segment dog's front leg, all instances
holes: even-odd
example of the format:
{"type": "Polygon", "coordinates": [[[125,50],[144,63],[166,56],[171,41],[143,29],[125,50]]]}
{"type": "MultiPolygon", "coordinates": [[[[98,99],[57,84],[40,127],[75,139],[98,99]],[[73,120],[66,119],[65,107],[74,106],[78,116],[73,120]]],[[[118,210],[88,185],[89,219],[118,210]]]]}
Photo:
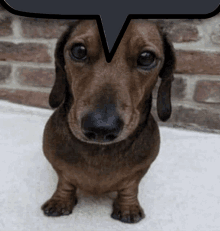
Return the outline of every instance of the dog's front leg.
{"type": "Polygon", "coordinates": [[[76,187],[66,180],[63,176],[59,175],[59,179],[56,191],[55,192],[51,198],[46,202],[41,207],[44,212],[45,215],[50,216],[57,216],[68,215],[72,213],[73,208],[76,204],[77,203],[76,192],[76,187]]]}
{"type": "Polygon", "coordinates": [[[112,218],[119,220],[126,223],[136,223],[140,221],[141,219],[145,217],[144,212],[140,205],[137,197],[138,193],[138,186],[139,182],[133,181],[128,183],[126,187],[118,191],[118,196],[114,202],[113,205],[113,212],[111,215],[112,218]]]}

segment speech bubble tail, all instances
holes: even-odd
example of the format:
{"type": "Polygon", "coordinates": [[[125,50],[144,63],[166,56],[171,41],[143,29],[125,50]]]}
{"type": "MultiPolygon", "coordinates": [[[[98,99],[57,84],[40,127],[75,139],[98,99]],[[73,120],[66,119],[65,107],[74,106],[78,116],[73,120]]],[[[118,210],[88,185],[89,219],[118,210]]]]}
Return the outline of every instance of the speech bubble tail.
{"type": "MultiPolygon", "coordinates": [[[[118,15],[114,15],[114,21],[111,20],[112,14],[110,15],[106,14],[101,16],[101,19],[104,32],[107,46],[109,55],[112,56],[113,56],[121,39],[123,35],[121,33],[124,27],[124,25],[123,27],[126,17],[126,15],[121,15],[123,14],[118,15]],[[113,22],[117,22],[118,23],[113,23],[113,22]],[[117,40],[117,45],[116,43],[117,40]]],[[[109,60],[106,61],[111,61],[112,57],[109,57],[109,60]]]]}

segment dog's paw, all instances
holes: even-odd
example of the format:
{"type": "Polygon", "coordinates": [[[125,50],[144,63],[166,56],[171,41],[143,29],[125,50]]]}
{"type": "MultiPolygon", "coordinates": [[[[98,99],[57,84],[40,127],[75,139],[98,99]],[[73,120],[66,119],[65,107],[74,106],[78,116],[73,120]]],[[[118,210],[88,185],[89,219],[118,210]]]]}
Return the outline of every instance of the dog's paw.
{"type": "Polygon", "coordinates": [[[68,215],[72,213],[73,208],[77,203],[77,199],[68,201],[66,201],[59,199],[50,199],[42,205],[41,209],[42,209],[45,215],[50,216],[59,216],[68,215]]]}
{"type": "Polygon", "coordinates": [[[124,208],[116,203],[114,203],[113,207],[113,211],[111,215],[112,218],[120,221],[126,223],[136,223],[143,219],[145,217],[143,209],[138,205],[128,206],[124,207],[124,208]]]}

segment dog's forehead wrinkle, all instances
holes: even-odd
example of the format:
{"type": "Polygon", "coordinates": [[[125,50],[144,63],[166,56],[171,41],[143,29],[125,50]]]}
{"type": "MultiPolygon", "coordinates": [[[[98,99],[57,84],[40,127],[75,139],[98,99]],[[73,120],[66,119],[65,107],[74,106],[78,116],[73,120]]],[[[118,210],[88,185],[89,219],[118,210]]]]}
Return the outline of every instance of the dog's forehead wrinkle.
{"type": "Polygon", "coordinates": [[[75,41],[80,40],[86,42],[91,43],[92,41],[99,40],[99,39],[98,35],[91,30],[90,30],[88,31],[87,31],[83,34],[76,35],[72,34],[72,38],[74,42],[75,39],[75,41]]]}
{"type": "Polygon", "coordinates": [[[72,31],[71,35],[71,39],[78,39],[85,40],[89,42],[92,40],[96,39],[96,40],[100,39],[100,37],[97,25],[93,23],[89,22],[91,23],[81,23],[72,31]]]}
{"type": "Polygon", "coordinates": [[[137,36],[135,37],[139,37],[139,40],[147,44],[153,44],[157,45],[161,44],[162,46],[162,39],[160,34],[157,28],[152,28],[149,30],[146,29],[148,28],[137,28],[137,36]]]}
{"type": "Polygon", "coordinates": [[[118,56],[122,56],[123,51],[126,50],[127,52],[127,56],[131,56],[136,55],[145,49],[149,49],[156,52],[158,56],[162,56],[163,46],[163,42],[161,34],[157,26],[151,23],[147,22],[143,20],[134,20],[133,22],[131,21],[128,27],[116,52],[115,57],[118,56]]]}
{"type": "MultiPolygon", "coordinates": [[[[162,37],[160,32],[158,26],[151,22],[147,20],[135,19],[137,20],[131,20],[125,33],[119,45],[113,58],[113,60],[117,53],[121,53],[122,52],[118,50],[124,49],[122,47],[126,46],[127,48],[130,46],[134,46],[135,48],[135,44],[139,45],[139,47],[149,46],[154,45],[157,47],[162,47],[162,37]]],[[[100,47],[100,50],[103,50],[103,48],[101,40],[99,31],[96,20],[81,20],[81,21],[72,32],[71,35],[71,40],[75,39],[76,40],[83,41],[88,45],[91,47],[96,44],[100,47]]],[[[104,53],[103,51],[103,55],[105,56],[104,53]]],[[[122,53],[121,56],[123,55],[122,53]]]]}

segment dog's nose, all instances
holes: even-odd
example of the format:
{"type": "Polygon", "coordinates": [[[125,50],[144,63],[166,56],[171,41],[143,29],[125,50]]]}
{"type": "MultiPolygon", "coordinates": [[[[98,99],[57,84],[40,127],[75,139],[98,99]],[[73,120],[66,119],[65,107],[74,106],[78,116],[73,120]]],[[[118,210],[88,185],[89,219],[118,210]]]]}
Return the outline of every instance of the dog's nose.
{"type": "Polygon", "coordinates": [[[114,111],[114,113],[110,112],[111,113],[99,111],[94,111],[96,112],[90,112],[83,117],[81,126],[85,136],[90,140],[92,141],[99,142],[107,142],[115,140],[118,136],[123,127],[123,122],[120,118],[118,114],[114,111]]]}

